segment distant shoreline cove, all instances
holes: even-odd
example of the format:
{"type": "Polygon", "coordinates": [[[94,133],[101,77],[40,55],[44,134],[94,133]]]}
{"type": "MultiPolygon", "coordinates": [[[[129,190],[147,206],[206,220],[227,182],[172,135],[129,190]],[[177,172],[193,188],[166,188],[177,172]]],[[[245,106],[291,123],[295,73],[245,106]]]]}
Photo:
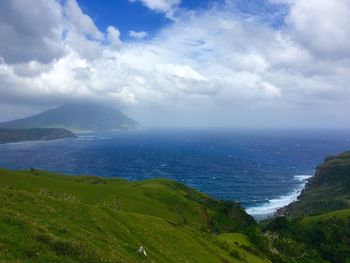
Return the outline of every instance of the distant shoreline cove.
{"type": "Polygon", "coordinates": [[[248,207],[246,208],[246,212],[258,220],[262,220],[276,215],[278,209],[284,207],[297,200],[298,197],[308,181],[313,175],[295,175],[295,180],[296,180],[300,181],[300,185],[294,190],[288,194],[284,195],[281,196],[275,199],[271,199],[264,203],[258,206],[248,207]]]}

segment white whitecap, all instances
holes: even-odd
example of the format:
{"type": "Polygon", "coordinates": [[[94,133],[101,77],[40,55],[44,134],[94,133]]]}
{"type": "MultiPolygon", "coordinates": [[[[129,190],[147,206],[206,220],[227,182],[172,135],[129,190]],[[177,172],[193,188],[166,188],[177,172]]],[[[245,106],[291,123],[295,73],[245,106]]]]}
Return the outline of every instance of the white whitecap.
{"type": "Polygon", "coordinates": [[[296,175],[295,178],[300,181],[304,182],[305,181],[311,177],[313,176],[309,175],[296,175]]]}
{"type": "Polygon", "coordinates": [[[278,209],[283,207],[297,200],[297,198],[306,184],[308,178],[312,177],[312,175],[295,175],[294,178],[299,181],[300,181],[300,183],[296,189],[285,195],[283,195],[275,199],[271,199],[264,203],[258,206],[252,207],[248,207],[246,210],[247,213],[255,217],[260,218],[267,217],[272,215],[277,212],[278,209]]]}
{"type": "Polygon", "coordinates": [[[84,135],[83,135],[79,135],[77,139],[77,140],[82,141],[86,141],[101,140],[106,140],[111,139],[111,137],[101,136],[84,135]]]}

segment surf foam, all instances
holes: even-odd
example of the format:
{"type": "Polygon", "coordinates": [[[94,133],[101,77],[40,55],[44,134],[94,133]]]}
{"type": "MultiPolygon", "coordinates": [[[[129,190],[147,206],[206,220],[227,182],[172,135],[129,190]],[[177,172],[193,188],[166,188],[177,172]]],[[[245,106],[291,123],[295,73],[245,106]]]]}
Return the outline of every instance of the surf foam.
{"type": "Polygon", "coordinates": [[[247,213],[255,217],[260,217],[265,215],[267,217],[274,214],[277,210],[278,209],[283,207],[295,201],[303,189],[306,183],[308,178],[312,177],[312,175],[295,175],[294,178],[300,182],[300,184],[296,189],[289,193],[285,195],[283,195],[275,199],[271,199],[264,203],[258,206],[252,207],[248,207],[246,210],[247,213]]]}

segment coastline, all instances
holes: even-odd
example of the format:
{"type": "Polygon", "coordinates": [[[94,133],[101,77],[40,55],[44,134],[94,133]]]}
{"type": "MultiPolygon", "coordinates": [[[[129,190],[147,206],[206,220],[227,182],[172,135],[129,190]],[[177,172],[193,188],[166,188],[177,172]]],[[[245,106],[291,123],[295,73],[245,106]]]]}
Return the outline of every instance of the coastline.
{"type": "Polygon", "coordinates": [[[283,208],[287,206],[291,203],[297,200],[302,191],[305,187],[307,183],[314,175],[314,172],[311,176],[311,174],[295,175],[294,178],[300,182],[299,186],[297,188],[290,192],[277,198],[271,199],[264,203],[260,205],[246,208],[246,212],[252,216],[258,221],[266,219],[277,216],[283,216],[283,208]]]}
{"type": "Polygon", "coordinates": [[[63,138],[48,139],[30,140],[17,141],[11,142],[3,142],[5,143],[0,142],[0,146],[3,145],[20,145],[28,143],[40,143],[51,142],[65,140],[73,139],[77,140],[79,138],[77,137],[65,137],[63,138]]]}
{"type": "Polygon", "coordinates": [[[12,143],[16,143],[30,141],[46,141],[59,139],[70,138],[77,138],[77,136],[72,132],[68,130],[61,128],[40,128],[18,129],[0,128],[0,144],[12,143]]]}

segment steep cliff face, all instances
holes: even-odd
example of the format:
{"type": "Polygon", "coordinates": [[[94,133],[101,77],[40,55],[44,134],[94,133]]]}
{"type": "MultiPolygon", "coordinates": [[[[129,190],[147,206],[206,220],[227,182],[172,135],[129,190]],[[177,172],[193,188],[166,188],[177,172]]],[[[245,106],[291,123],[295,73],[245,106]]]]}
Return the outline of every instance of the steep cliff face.
{"type": "Polygon", "coordinates": [[[280,213],[291,216],[306,215],[312,215],[350,207],[350,151],[334,156],[330,156],[326,158],[324,163],[317,167],[315,175],[311,178],[302,192],[297,201],[280,210],[280,213]]]}
{"type": "Polygon", "coordinates": [[[280,210],[279,213],[287,216],[277,217],[263,223],[262,227],[267,237],[274,237],[269,239],[269,244],[280,253],[271,255],[278,257],[272,262],[302,262],[309,263],[313,262],[317,263],[321,262],[344,263],[350,262],[350,249],[349,245],[350,239],[350,152],[345,152],[336,156],[330,156],[325,159],[324,163],[317,167],[315,175],[311,178],[299,197],[297,201],[280,210]],[[300,246],[305,249],[300,250],[300,246]]]}

